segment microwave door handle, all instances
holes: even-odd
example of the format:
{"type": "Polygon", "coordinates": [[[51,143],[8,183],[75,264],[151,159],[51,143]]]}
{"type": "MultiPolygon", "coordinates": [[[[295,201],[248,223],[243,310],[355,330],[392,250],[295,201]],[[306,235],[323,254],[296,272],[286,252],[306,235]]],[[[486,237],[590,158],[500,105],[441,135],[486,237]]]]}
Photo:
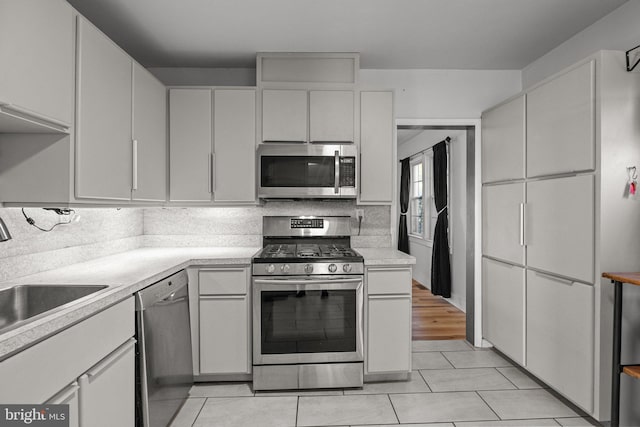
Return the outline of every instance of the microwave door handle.
{"type": "Polygon", "coordinates": [[[337,194],[339,193],[340,181],[340,153],[337,149],[335,152],[335,180],[334,193],[337,194]]]}

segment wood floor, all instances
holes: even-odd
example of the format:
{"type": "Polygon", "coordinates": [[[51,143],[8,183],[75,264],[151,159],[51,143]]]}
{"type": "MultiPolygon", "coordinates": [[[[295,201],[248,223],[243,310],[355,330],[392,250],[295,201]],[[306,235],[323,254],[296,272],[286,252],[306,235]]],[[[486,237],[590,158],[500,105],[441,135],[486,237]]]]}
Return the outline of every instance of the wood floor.
{"type": "Polygon", "coordinates": [[[412,340],[440,340],[465,339],[465,313],[460,310],[439,296],[435,296],[427,289],[423,287],[417,281],[413,280],[412,287],[412,295],[413,299],[412,306],[412,340]]]}

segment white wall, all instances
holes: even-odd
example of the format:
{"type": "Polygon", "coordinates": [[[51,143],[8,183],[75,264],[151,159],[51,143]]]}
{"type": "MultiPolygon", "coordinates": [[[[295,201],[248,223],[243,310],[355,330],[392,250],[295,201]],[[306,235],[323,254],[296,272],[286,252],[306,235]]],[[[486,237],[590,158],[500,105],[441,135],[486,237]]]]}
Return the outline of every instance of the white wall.
{"type": "Polygon", "coordinates": [[[187,85],[210,86],[256,86],[256,68],[207,68],[185,67],[152,67],[148,70],[166,85],[173,86],[187,85]]]}
{"type": "MultiPolygon", "coordinates": [[[[452,244],[451,248],[451,264],[452,282],[451,297],[449,301],[462,310],[466,311],[466,163],[466,131],[454,130],[426,130],[415,137],[398,146],[398,159],[406,158],[430,147],[450,136],[451,140],[449,147],[450,161],[450,188],[449,221],[452,244]]],[[[410,252],[416,259],[413,275],[416,280],[430,289],[432,243],[418,238],[410,237],[410,252]]]]}
{"type": "Polygon", "coordinates": [[[630,0],[617,9],[577,34],[532,63],[522,70],[522,77],[523,87],[527,88],[572,64],[600,50],[615,50],[626,51],[640,44],[640,0],[630,0]]]}
{"type": "Polygon", "coordinates": [[[423,69],[403,70],[383,70],[363,69],[360,73],[360,80],[362,88],[395,89],[395,118],[406,118],[433,119],[440,118],[478,118],[484,110],[519,92],[522,88],[520,70],[427,70],[423,69]]]}

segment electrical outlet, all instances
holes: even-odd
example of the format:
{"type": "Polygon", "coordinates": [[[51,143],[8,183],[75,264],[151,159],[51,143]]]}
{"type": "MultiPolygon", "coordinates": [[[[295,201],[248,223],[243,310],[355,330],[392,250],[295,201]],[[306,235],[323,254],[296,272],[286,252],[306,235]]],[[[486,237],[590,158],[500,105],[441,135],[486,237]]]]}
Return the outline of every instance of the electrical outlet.
{"type": "Polygon", "coordinates": [[[364,209],[356,209],[355,212],[356,219],[357,219],[361,218],[364,219],[364,209]]]}

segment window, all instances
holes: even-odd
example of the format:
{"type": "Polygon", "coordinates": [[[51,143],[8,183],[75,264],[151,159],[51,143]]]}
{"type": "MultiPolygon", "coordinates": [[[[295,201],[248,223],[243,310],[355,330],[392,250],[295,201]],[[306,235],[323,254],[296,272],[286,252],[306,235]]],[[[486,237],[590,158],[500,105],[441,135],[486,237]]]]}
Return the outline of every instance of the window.
{"type": "MultiPolygon", "coordinates": [[[[410,222],[409,234],[429,241],[433,240],[438,215],[435,203],[433,184],[433,154],[432,150],[427,150],[424,154],[420,154],[411,160],[411,175],[410,198],[409,212],[410,222]]],[[[447,184],[449,188],[449,175],[447,184]]]]}
{"type": "Polygon", "coordinates": [[[425,156],[421,155],[411,160],[411,177],[410,200],[409,212],[410,216],[410,234],[424,238],[424,228],[425,218],[424,205],[425,187],[424,183],[425,173],[425,156]]]}

